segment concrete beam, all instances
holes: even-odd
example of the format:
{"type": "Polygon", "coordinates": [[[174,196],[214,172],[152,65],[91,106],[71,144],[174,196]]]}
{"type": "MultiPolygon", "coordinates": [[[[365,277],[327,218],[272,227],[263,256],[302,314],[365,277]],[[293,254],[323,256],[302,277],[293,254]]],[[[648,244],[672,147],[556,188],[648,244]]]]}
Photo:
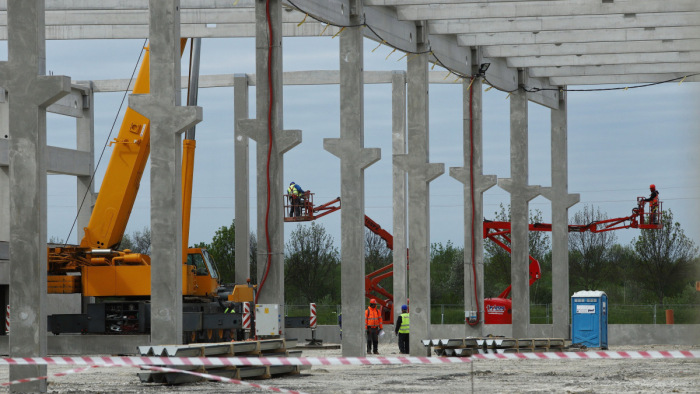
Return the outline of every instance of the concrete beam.
{"type": "Polygon", "coordinates": [[[642,13],[689,12],[698,11],[698,3],[693,0],[668,0],[661,2],[641,2],[634,0],[617,0],[612,3],[603,3],[599,0],[569,0],[565,2],[541,1],[525,1],[513,3],[494,3],[485,7],[483,3],[437,4],[431,4],[404,6],[396,3],[399,19],[414,20],[431,20],[465,18],[514,18],[552,16],[595,15],[642,13]]]}
{"type": "MultiPolygon", "coordinates": [[[[45,148],[46,162],[46,169],[48,173],[53,173],[69,175],[84,176],[92,175],[92,169],[90,165],[91,156],[88,153],[77,150],[49,146],[45,148]]],[[[8,167],[10,162],[10,141],[6,139],[0,139],[0,167],[8,167]]]]}
{"type": "MultiPolygon", "coordinates": [[[[700,52],[663,52],[661,53],[629,53],[613,55],[595,55],[567,56],[513,57],[509,57],[507,63],[509,67],[517,68],[571,66],[601,65],[624,64],[649,64],[651,69],[659,63],[700,63],[700,52]]],[[[700,65],[696,68],[700,71],[700,65]]]]}
{"type": "Polygon", "coordinates": [[[684,39],[679,40],[635,41],[628,41],[623,45],[619,42],[602,42],[543,44],[509,45],[487,46],[483,47],[484,56],[489,57],[545,56],[609,54],[629,53],[666,52],[691,51],[700,48],[700,39],[684,39]]]}
{"type": "Polygon", "coordinates": [[[638,74],[626,76],[624,75],[602,76],[585,76],[563,77],[556,77],[550,78],[551,84],[563,86],[584,85],[619,84],[647,84],[655,81],[662,82],[672,80],[680,81],[682,78],[686,82],[700,82],[700,76],[696,75],[686,77],[682,74],[638,74]]]}
{"type": "Polygon", "coordinates": [[[512,45],[543,44],[578,43],[596,42],[600,41],[609,42],[649,41],[691,39],[697,38],[697,26],[680,27],[637,28],[629,29],[593,29],[562,31],[544,31],[478,34],[458,34],[458,45],[467,46],[512,45]]]}
{"type": "Polygon", "coordinates": [[[635,74],[643,75],[647,82],[661,81],[681,76],[700,72],[700,66],[696,63],[661,63],[656,65],[642,64],[591,65],[586,66],[538,67],[533,67],[528,69],[530,75],[534,75],[538,77],[570,77],[574,78],[580,76],[613,78],[635,77],[635,74]],[[670,75],[674,75],[669,78],[665,78],[670,75]]]}
{"type": "Polygon", "coordinates": [[[430,21],[429,29],[432,34],[474,34],[520,32],[531,32],[602,29],[615,29],[648,28],[688,26],[697,26],[700,20],[700,12],[670,12],[668,13],[658,13],[638,14],[634,13],[620,14],[586,15],[576,15],[544,17],[529,17],[515,18],[507,17],[443,20],[430,21]]]}

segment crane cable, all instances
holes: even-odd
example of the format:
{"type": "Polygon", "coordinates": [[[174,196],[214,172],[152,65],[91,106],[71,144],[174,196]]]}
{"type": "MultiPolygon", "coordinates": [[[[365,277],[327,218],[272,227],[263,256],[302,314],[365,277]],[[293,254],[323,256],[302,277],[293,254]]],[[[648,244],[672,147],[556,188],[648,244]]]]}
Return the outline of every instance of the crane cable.
{"type": "Polygon", "coordinates": [[[145,39],[138,58],[136,62],[130,79],[121,101],[119,108],[116,114],[111,128],[98,160],[91,175],[91,177],[76,214],[74,221],[64,242],[64,247],[67,246],[68,241],[77,222],[80,211],[81,211],[87,197],[90,193],[90,188],[92,185],[97,171],[105,153],[107,147],[111,138],[112,134],[130,87],[135,75],[146,47],[147,39],[145,39]]]}
{"type": "Polygon", "coordinates": [[[270,185],[270,163],[272,151],[273,134],[272,131],[272,112],[274,92],[272,81],[272,58],[273,36],[273,31],[271,23],[270,10],[270,0],[266,0],[266,19],[269,31],[268,52],[268,68],[267,72],[269,89],[268,128],[268,148],[266,168],[267,196],[265,222],[265,238],[267,250],[267,259],[264,273],[255,296],[255,304],[257,304],[259,296],[268,275],[271,264],[271,257],[272,255],[270,251],[271,247],[269,231],[269,216],[271,200],[270,185]]]}

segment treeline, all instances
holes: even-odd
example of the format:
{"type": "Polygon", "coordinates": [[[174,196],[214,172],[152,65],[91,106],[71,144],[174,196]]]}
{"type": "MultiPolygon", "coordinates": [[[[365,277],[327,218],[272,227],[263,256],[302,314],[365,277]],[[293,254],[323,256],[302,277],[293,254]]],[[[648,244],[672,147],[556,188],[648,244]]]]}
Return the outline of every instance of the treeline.
{"type": "MultiPolygon", "coordinates": [[[[674,222],[672,210],[664,210],[662,217],[663,229],[639,230],[639,235],[626,245],[619,244],[614,231],[599,233],[569,233],[569,284],[571,293],[581,290],[604,290],[612,303],[700,304],[700,292],[695,291],[695,282],[700,279],[700,257],[698,247],[686,235],[678,222],[674,222]]],[[[285,299],[288,304],[303,304],[314,302],[320,305],[340,304],[340,254],[335,242],[322,225],[313,222],[308,225],[299,224],[293,229],[285,248],[285,299]]],[[[432,243],[430,252],[431,282],[431,298],[433,304],[464,304],[464,249],[448,241],[432,243]]],[[[540,304],[552,303],[552,257],[550,232],[529,232],[529,254],[540,262],[542,276],[530,288],[531,303],[540,304]]],[[[484,297],[496,297],[510,285],[510,254],[494,243],[484,240],[484,297]]],[[[233,284],[235,260],[235,221],[229,226],[222,226],[216,233],[211,243],[200,243],[194,246],[207,248],[216,261],[222,281],[233,284]]],[[[366,230],[365,235],[365,272],[369,273],[392,263],[392,253],[380,237],[366,230]]],[[[121,244],[137,251],[148,251],[150,247],[150,231],[146,229],[126,238],[121,244]]],[[[608,218],[598,209],[587,206],[573,215],[572,223],[583,224],[608,218]]],[[[256,284],[257,252],[257,238],[251,233],[249,249],[252,282],[256,284]]],[[[502,206],[495,214],[495,221],[510,221],[509,210],[502,206]]],[[[530,214],[530,223],[542,222],[541,212],[535,211],[530,214]]],[[[389,277],[381,285],[391,293],[394,289],[389,277]]]]}

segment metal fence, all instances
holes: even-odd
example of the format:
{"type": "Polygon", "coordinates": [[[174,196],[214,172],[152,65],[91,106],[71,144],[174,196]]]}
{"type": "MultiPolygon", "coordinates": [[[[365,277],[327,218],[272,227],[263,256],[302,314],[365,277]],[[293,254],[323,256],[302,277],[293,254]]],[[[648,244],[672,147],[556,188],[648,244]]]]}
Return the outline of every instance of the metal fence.
{"type": "MultiPolygon", "coordinates": [[[[672,305],[656,304],[639,305],[625,304],[609,304],[608,324],[666,324],[666,310],[673,310],[674,324],[700,324],[700,304],[676,304],[672,305]]],[[[460,304],[434,304],[431,308],[431,324],[464,324],[464,306],[460,304]]],[[[338,317],[342,310],[340,305],[316,305],[318,324],[325,325],[338,324],[338,317]]],[[[530,313],[530,324],[552,324],[552,304],[531,304],[530,313]]],[[[310,311],[309,305],[285,305],[285,316],[310,316],[310,311]]]]}

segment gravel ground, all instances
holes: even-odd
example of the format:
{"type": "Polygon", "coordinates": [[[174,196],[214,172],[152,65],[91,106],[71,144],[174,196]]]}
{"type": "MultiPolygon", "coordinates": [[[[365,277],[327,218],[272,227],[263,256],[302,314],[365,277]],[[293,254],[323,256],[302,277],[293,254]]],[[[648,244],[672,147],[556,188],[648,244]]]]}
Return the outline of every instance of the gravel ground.
{"type": "MultiPolygon", "coordinates": [[[[311,393],[387,393],[472,392],[504,393],[523,392],[588,393],[666,393],[671,392],[700,393],[700,359],[655,359],[651,360],[477,360],[473,363],[438,365],[335,366],[314,367],[299,374],[262,380],[246,380],[246,382],[311,393]]],[[[50,378],[48,388],[48,393],[159,393],[163,392],[186,393],[265,392],[254,387],[218,382],[204,382],[174,386],[155,384],[141,384],[136,375],[139,369],[126,367],[92,368],[82,373],[50,378]]],[[[684,347],[659,345],[614,347],[610,351],[651,350],[700,350],[700,346],[684,347]]],[[[341,357],[341,349],[315,350],[303,349],[303,357],[341,357]]],[[[382,344],[379,349],[382,356],[398,356],[397,345],[382,344]]],[[[0,382],[8,382],[8,367],[1,367],[0,382]]],[[[49,375],[73,368],[49,366],[49,375]]],[[[0,392],[8,392],[8,388],[2,387],[0,392]]]]}

